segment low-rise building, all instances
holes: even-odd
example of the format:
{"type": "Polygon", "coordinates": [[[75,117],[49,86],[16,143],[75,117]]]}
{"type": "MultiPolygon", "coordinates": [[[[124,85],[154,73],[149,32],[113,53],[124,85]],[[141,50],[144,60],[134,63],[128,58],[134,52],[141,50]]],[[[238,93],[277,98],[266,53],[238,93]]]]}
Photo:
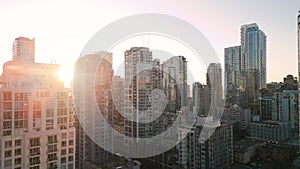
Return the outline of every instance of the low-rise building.
{"type": "Polygon", "coordinates": [[[266,142],[264,141],[251,138],[247,138],[239,141],[235,142],[234,147],[234,160],[235,162],[245,164],[250,162],[252,158],[256,155],[257,148],[262,146],[266,144],[266,142]]]}
{"type": "Polygon", "coordinates": [[[254,138],[262,139],[268,141],[277,141],[277,142],[285,140],[292,137],[291,123],[289,122],[284,122],[268,120],[266,121],[250,122],[249,127],[249,133],[251,137],[256,137],[254,138]]]}

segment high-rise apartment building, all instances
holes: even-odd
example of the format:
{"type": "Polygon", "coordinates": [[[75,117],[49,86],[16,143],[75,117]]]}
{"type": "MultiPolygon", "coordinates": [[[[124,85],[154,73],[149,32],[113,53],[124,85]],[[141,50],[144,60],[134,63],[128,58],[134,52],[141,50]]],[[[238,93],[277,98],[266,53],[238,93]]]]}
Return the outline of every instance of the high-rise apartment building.
{"type": "Polygon", "coordinates": [[[12,60],[14,61],[18,61],[28,63],[33,63],[35,58],[35,39],[31,39],[24,37],[19,37],[17,38],[16,38],[13,44],[13,56],[12,60]]]}
{"type": "Polygon", "coordinates": [[[100,52],[84,56],[78,59],[74,76],[73,86],[74,100],[74,104],[77,117],[76,124],[76,168],[80,169],[85,168],[87,165],[96,167],[112,167],[108,165],[112,158],[113,144],[113,133],[111,128],[113,124],[113,110],[111,90],[111,84],[113,75],[112,62],[112,54],[105,52],[100,52]],[[104,146],[106,150],[103,149],[104,146]]]}
{"type": "Polygon", "coordinates": [[[126,117],[124,121],[124,151],[123,149],[124,154],[135,152],[142,151],[134,144],[143,144],[142,138],[148,138],[161,133],[163,126],[163,118],[159,118],[162,112],[164,112],[164,106],[166,102],[162,88],[163,87],[162,78],[163,77],[159,59],[152,59],[152,52],[147,47],[132,47],[131,49],[125,51],[125,70],[124,93],[124,110],[123,115],[126,117]]]}
{"type": "Polygon", "coordinates": [[[0,168],[7,169],[13,168],[18,169],[41,169],[45,168],[52,169],[75,169],[75,134],[73,105],[71,91],[72,90],[64,88],[64,82],[58,78],[58,73],[60,66],[55,64],[25,63],[13,60],[4,64],[3,73],[1,77],[0,98],[1,106],[0,108],[1,112],[0,121],[1,125],[0,142],[0,153],[1,159],[0,168]]]}
{"type": "MultiPolygon", "coordinates": [[[[204,142],[199,142],[199,137],[201,132],[203,128],[203,124],[202,124],[197,121],[195,125],[192,127],[187,135],[179,144],[179,162],[184,168],[189,169],[210,168],[208,169],[228,168],[232,165],[233,161],[233,129],[232,124],[227,124],[223,123],[216,128],[209,139],[204,142]]],[[[185,133],[187,129],[184,125],[179,128],[179,133],[185,133]]],[[[206,127],[214,127],[215,124],[209,122],[205,123],[206,127]]]]}
{"type": "MultiPolygon", "coordinates": [[[[150,82],[152,66],[152,53],[149,48],[143,47],[134,47],[129,50],[125,51],[125,67],[124,100],[124,112],[125,116],[130,119],[125,121],[125,135],[134,138],[138,139],[140,137],[144,137],[148,134],[144,132],[144,127],[139,124],[140,119],[139,115],[145,114],[150,114],[149,108],[151,107],[150,99],[148,93],[151,89],[151,82],[150,82]]],[[[125,143],[125,145],[131,146],[130,145],[125,143]]]]}
{"type": "Polygon", "coordinates": [[[209,105],[209,113],[207,114],[211,114],[214,118],[215,119],[220,119],[222,114],[221,115],[222,110],[221,109],[223,106],[223,101],[224,101],[223,97],[222,72],[221,65],[218,63],[211,63],[207,69],[207,85],[209,89],[208,98],[204,98],[207,99],[208,99],[209,105]]]}
{"type": "Polygon", "coordinates": [[[232,105],[233,104],[239,104],[240,102],[240,98],[239,100],[240,92],[238,92],[242,89],[240,85],[242,84],[241,82],[240,74],[242,69],[240,68],[242,67],[241,62],[241,46],[232,46],[234,47],[229,47],[224,49],[224,56],[225,70],[224,68],[225,74],[224,73],[225,83],[225,92],[226,102],[232,105]]]}
{"type": "Polygon", "coordinates": [[[299,118],[298,110],[297,105],[298,107],[298,91],[296,90],[284,90],[280,92],[275,92],[272,99],[272,120],[277,121],[286,122],[290,122],[291,124],[291,129],[293,136],[297,135],[299,131],[298,132],[299,128],[298,122],[299,124],[298,116],[299,118]]]}
{"type": "Polygon", "coordinates": [[[244,84],[245,91],[243,95],[245,97],[242,99],[246,100],[245,105],[246,107],[256,102],[256,96],[255,94],[259,89],[266,88],[266,36],[264,32],[260,30],[256,23],[241,25],[241,67],[243,72],[244,72],[241,76],[247,80],[244,84]]]}
{"type": "Polygon", "coordinates": [[[193,101],[192,103],[193,113],[199,116],[204,115],[204,99],[208,99],[206,98],[204,98],[204,85],[203,85],[198,82],[194,82],[196,83],[193,83],[192,95],[193,101]]]}
{"type": "Polygon", "coordinates": [[[166,85],[163,86],[171,86],[172,83],[174,83],[176,87],[177,85],[178,94],[177,98],[180,98],[180,105],[178,106],[187,106],[188,102],[187,95],[187,61],[185,57],[183,56],[174,56],[163,63],[162,68],[163,66],[163,72],[169,76],[167,77],[163,77],[168,79],[166,85]]]}

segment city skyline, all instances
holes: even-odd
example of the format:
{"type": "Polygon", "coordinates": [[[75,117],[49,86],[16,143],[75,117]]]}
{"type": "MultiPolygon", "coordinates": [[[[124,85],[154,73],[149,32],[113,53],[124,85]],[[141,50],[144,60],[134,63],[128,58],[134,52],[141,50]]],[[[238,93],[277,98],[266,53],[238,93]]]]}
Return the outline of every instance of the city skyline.
{"type": "MultiPolygon", "coordinates": [[[[155,12],[167,14],[175,16],[185,20],[197,27],[208,39],[217,52],[221,62],[223,61],[223,49],[233,45],[238,44],[240,38],[239,33],[239,29],[241,25],[254,22],[258,23],[261,29],[265,31],[268,40],[267,45],[267,82],[279,81],[287,74],[297,75],[297,57],[295,17],[298,10],[297,7],[300,2],[296,1],[292,1],[289,3],[280,2],[274,3],[272,0],[272,8],[268,8],[270,1],[259,2],[259,8],[251,1],[241,4],[234,0],[223,4],[208,1],[205,3],[193,1],[187,4],[171,3],[170,1],[162,2],[159,7],[157,2],[146,2],[142,3],[133,1],[127,5],[110,2],[96,2],[84,3],[79,1],[69,2],[46,2],[42,3],[33,1],[25,4],[17,1],[11,2],[2,2],[0,11],[3,25],[0,42],[2,49],[0,52],[1,57],[0,62],[2,64],[11,58],[12,42],[15,37],[23,36],[31,38],[35,38],[37,44],[36,51],[36,58],[37,62],[48,63],[55,62],[62,65],[65,70],[69,70],[80,55],[81,50],[92,35],[105,25],[119,18],[142,12],[155,12]],[[100,17],[97,11],[101,11],[108,14],[100,17]],[[10,22],[13,20],[18,20],[17,24],[10,22]],[[168,10],[169,5],[173,6],[172,10],[168,10]],[[55,14],[50,10],[55,7],[55,14]],[[107,7],[105,10],[99,5],[107,7]],[[75,11],[84,11],[79,14],[75,11]],[[63,12],[68,8],[68,13],[63,12]],[[277,69],[279,64],[282,69],[277,69]],[[10,31],[9,35],[4,33],[10,31]],[[64,46],[71,46],[69,49],[64,46]],[[285,12],[276,12],[280,10],[285,12]],[[289,64],[280,64],[284,62],[289,64]],[[118,9],[118,13],[114,12],[118,9]],[[247,6],[245,9],[243,5],[247,6]]],[[[115,53],[115,56],[121,57],[120,53],[115,53]]],[[[185,55],[185,53],[175,53],[178,55],[185,55]]],[[[139,46],[143,46],[142,41],[139,46]]]]}
{"type": "Polygon", "coordinates": [[[82,0],[44,1],[31,0],[26,2],[16,0],[0,3],[0,105],[0,169],[31,169],[83,169],[87,168],[102,169],[147,169],[160,168],[167,169],[240,168],[280,168],[295,169],[300,167],[300,7],[300,0],[293,0],[289,3],[277,0],[257,0],[240,2],[239,0],[218,1],[192,0],[187,2],[167,0],[163,1],[110,1],[82,0]]]}

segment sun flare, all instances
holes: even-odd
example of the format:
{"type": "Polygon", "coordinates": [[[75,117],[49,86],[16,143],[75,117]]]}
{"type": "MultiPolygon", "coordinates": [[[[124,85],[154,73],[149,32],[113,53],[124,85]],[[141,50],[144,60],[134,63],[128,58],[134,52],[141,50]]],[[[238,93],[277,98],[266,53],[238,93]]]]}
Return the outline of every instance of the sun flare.
{"type": "Polygon", "coordinates": [[[73,69],[70,67],[62,66],[58,73],[59,76],[64,82],[65,87],[71,87],[71,83],[73,79],[74,73],[73,69]]]}

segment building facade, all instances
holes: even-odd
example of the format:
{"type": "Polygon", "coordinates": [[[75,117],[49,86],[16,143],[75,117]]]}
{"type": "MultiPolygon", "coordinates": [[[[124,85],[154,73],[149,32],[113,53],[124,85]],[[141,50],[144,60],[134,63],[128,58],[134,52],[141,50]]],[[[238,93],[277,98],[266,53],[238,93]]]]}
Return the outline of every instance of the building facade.
{"type": "Polygon", "coordinates": [[[71,169],[75,169],[75,134],[73,104],[71,90],[64,88],[64,83],[59,78],[57,73],[60,69],[60,65],[48,64],[30,63],[19,62],[16,60],[4,63],[4,69],[1,78],[0,98],[2,114],[0,118],[1,125],[0,142],[1,161],[0,168],[37,169],[48,168],[71,169]]]}
{"type": "Polygon", "coordinates": [[[268,141],[275,141],[279,142],[285,140],[292,137],[291,123],[289,122],[281,122],[277,121],[267,120],[268,121],[250,122],[249,127],[249,132],[250,136],[255,138],[262,139],[268,141]]]}
{"type": "Polygon", "coordinates": [[[240,96],[239,92],[241,89],[241,80],[240,76],[241,70],[241,46],[232,46],[234,47],[229,47],[224,49],[224,56],[225,70],[224,68],[225,75],[224,73],[225,82],[226,102],[230,104],[230,105],[235,104],[239,104],[240,106],[239,96],[240,96]]]}
{"type": "Polygon", "coordinates": [[[74,103],[74,107],[77,115],[76,124],[76,168],[81,169],[86,167],[86,165],[91,165],[99,167],[110,167],[105,165],[112,161],[112,156],[111,152],[113,151],[113,133],[111,129],[113,122],[113,110],[111,90],[111,84],[113,75],[112,62],[112,54],[105,52],[97,52],[97,53],[84,56],[77,60],[73,83],[74,103]],[[106,147],[105,151],[102,147],[106,147]]]}
{"type": "Polygon", "coordinates": [[[241,67],[242,71],[240,76],[243,81],[243,87],[244,91],[242,94],[242,100],[244,100],[242,104],[243,107],[248,107],[250,106],[253,111],[254,105],[257,101],[256,92],[260,89],[266,88],[266,36],[263,31],[259,29],[258,25],[255,22],[250,24],[242,25],[241,28],[241,67]]]}
{"type": "Polygon", "coordinates": [[[168,75],[168,77],[164,77],[168,83],[167,82],[165,86],[170,86],[170,83],[174,83],[177,87],[179,91],[178,94],[180,95],[176,96],[180,99],[180,106],[186,106],[188,105],[188,101],[187,96],[188,98],[187,89],[187,61],[185,57],[183,56],[174,56],[163,63],[162,67],[164,74],[168,75]]]}
{"type": "Polygon", "coordinates": [[[206,74],[207,80],[207,86],[209,91],[208,95],[209,97],[204,99],[208,99],[209,104],[209,108],[207,114],[212,115],[214,119],[218,120],[221,118],[222,114],[222,108],[224,105],[223,92],[222,73],[221,65],[218,63],[212,63],[208,66],[207,71],[207,76],[206,74]]]}
{"type": "Polygon", "coordinates": [[[192,94],[193,95],[192,108],[193,113],[199,116],[204,115],[204,86],[198,82],[194,82],[196,83],[193,83],[192,94]]]}
{"type": "Polygon", "coordinates": [[[299,118],[298,109],[298,91],[296,90],[284,90],[281,92],[275,92],[273,96],[272,103],[272,120],[284,122],[290,122],[291,124],[291,128],[293,135],[293,136],[298,134],[299,132],[299,123],[298,116],[299,118]]]}
{"type": "Polygon", "coordinates": [[[35,56],[35,39],[31,39],[24,37],[19,37],[17,38],[16,38],[13,44],[13,56],[12,60],[15,61],[23,62],[28,63],[34,63],[35,56]]]}
{"type": "MultiPolygon", "coordinates": [[[[233,129],[231,124],[227,124],[223,123],[215,129],[213,133],[209,139],[204,142],[200,142],[199,139],[200,134],[203,127],[202,125],[196,125],[191,129],[187,135],[179,144],[179,162],[184,168],[189,169],[208,169],[229,168],[233,163],[233,129]]],[[[182,125],[179,129],[179,133],[183,133],[186,132],[186,127],[182,125]]]]}

